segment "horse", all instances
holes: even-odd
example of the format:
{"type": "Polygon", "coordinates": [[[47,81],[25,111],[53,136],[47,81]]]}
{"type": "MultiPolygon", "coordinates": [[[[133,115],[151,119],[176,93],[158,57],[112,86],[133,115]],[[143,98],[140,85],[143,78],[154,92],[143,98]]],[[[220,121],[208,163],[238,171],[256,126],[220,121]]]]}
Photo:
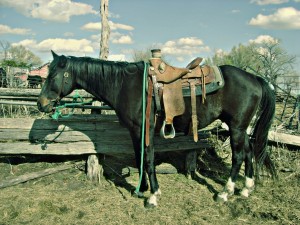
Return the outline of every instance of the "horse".
{"type": "MultiPolygon", "coordinates": [[[[49,67],[49,74],[41,90],[37,103],[39,110],[46,113],[53,112],[61,99],[69,94],[75,89],[84,89],[99,100],[104,102],[114,109],[119,119],[119,122],[127,128],[131,137],[134,149],[135,159],[141,178],[139,196],[149,189],[147,178],[148,174],[151,194],[145,203],[146,207],[157,207],[158,198],[161,194],[155,170],[153,141],[155,132],[156,110],[155,104],[151,104],[150,112],[149,137],[149,145],[145,146],[143,159],[141,159],[143,115],[143,95],[147,90],[143,86],[143,80],[144,70],[147,64],[143,62],[119,62],[102,60],[88,57],[81,57],[58,55],[52,51],[53,59],[49,67]],[[143,167],[139,168],[142,162],[143,167]]],[[[201,96],[197,96],[197,106],[198,128],[204,128],[218,118],[228,125],[232,152],[232,164],[229,177],[222,190],[217,195],[217,199],[221,201],[227,201],[230,196],[234,194],[235,184],[242,164],[245,163],[245,183],[240,195],[248,197],[255,187],[254,178],[263,168],[267,168],[273,177],[277,175],[267,147],[268,132],[271,126],[275,111],[275,96],[271,86],[262,78],[230,65],[219,66],[225,80],[225,84],[223,88],[206,96],[206,100],[203,104],[201,96]],[[253,132],[249,136],[246,129],[253,122],[253,132]],[[253,158],[255,159],[256,170],[254,169],[253,158]]],[[[191,122],[191,99],[185,97],[184,101],[186,106],[183,114],[174,118],[174,124],[175,128],[187,133],[191,122]]]]}

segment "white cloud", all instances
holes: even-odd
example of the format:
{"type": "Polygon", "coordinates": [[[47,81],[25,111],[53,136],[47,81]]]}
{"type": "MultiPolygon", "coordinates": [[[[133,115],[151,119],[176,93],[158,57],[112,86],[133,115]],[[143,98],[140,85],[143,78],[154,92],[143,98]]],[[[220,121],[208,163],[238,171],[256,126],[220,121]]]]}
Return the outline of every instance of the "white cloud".
{"type": "Polygon", "coordinates": [[[101,29],[101,22],[97,22],[95,23],[89,22],[91,23],[88,23],[82,26],[81,28],[82,30],[93,31],[100,31],[101,29]]]}
{"type": "Polygon", "coordinates": [[[74,35],[74,33],[70,32],[65,32],[63,35],[63,36],[68,37],[73,37],[74,35]]]}
{"type": "Polygon", "coordinates": [[[130,31],[134,30],[134,27],[133,27],[129,25],[122,24],[116,23],[111,22],[113,21],[109,21],[109,23],[111,30],[116,30],[118,29],[130,31]]]}
{"type": "Polygon", "coordinates": [[[125,61],[126,60],[126,56],[123,54],[112,54],[114,55],[109,55],[108,58],[108,60],[113,61],[125,61]]]}
{"type": "Polygon", "coordinates": [[[76,52],[87,53],[91,53],[94,51],[92,47],[91,46],[92,42],[86,39],[63,39],[57,38],[55,39],[47,39],[40,42],[37,47],[40,51],[48,51],[51,49],[56,51],[67,52],[76,52]]]}
{"type": "MultiPolygon", "coordinates": [[[[109,21],[109,25],[111,30],[125,30],[130,31],[134,30],[134,26],[133,28],[132,26],[123,24],[115,23],[111,21],[109,21]]],[[[98,31],[101,30],[101,22],[91,22],[86,24],[81,27],[82,30],[94,31],[98,31]]]]}
{"type": "Polygon", "coordinates": [[[21,35],[25,35],[29,34],[31,30],[30,29],[18,28],[12,28],[6,25],[0,24],[0,34],[12,34],[21,35]]]}
{"type": "Polygon", "coordinates": [[[264,5],[277,4],[281,4],[289,2],[289,0],[251,0],[251,3],[254,3],[258,5],[264,5]]]}
{"type": "Polygon", "coordinates": [[[270,15],[266,15],[258,14],[256,18],[252,18],[249,23],[249,25],[256,26],[267,29],[300,29],[300,11],[292,7],[287,7],[285,8],[281,8],[277,10],[274,14],[270,15]]]}
{"type": "Polygon", "coordinates": [[[180,45],[185,46],[183,45],[192,46],[198,46],[203,45],[203,41],[202,40],[195,37],[188,37],[186,38],[182,38],[178,39],[177,43],[180,45]]]}
{"type": "Polygon", "coordinates": [[[92,6],[84,3],[74,2],[70,0],[32,0],[20,1],[4,0],[0,0],[0,6],[9,7],[13,8],[20,13],[28,17],[37,18],[41,19],[46,20],[61,22],[69,22],[70,17],[80,15],[91,14],[97,14],[98,12],[94,10],[92,6]]]}
{"type": "Polygon", "coordinates": [[[30,39],[26,39],[24,40],[23,40],[17,43],[16,43],[11,44],[14,46],[21,45],[25,47],[26,48],[31,48],[37,44],[36,40],[30,39]]]}
{"type": "Polygon", "coordinates": [[[268,35],[261,35],[259,36],[255,39],[254,40],[252,39],[249,40],[250,43],[254,43],[259,44],[266,42],[272,42],[277,43],[279,40],[268,35]]]}
{"type": "Polygon", "coordinates": [[[40,42],[35,41],[37,40],[27,39],[17,43],[12,44],[15,45],[22,45],[27,48],[40,52],[47,52],[51,50],[58,51],[56,52],[71,53],[82,53],[86,54],[95,52],[92,46],[92,42],[86,39],[63,39],[58,38],[54,39],[47,39],[40,42]]]}
{"type": "Polygon", "coordinates": [[[128,35],[122,35],[122,36],[116,39],[114,39],[113,38],[112,43],[117,44],[131,44],[133,43],[132,38],[128,35]]]}
{"type": "MultiPolygon", "coordinates": [[[[205,46],[202,40],[195,37],[184,37],[186,38],[182,38],[175,40],[171,40],[162,45],[161,49],[163,54],[167,55],[184,56],[198,55],[203,52],[209,52],[210,48],[207,46],[205,46]]],[[[182,60],[182,59],[183,58],[179,59],[182,60]]]]}

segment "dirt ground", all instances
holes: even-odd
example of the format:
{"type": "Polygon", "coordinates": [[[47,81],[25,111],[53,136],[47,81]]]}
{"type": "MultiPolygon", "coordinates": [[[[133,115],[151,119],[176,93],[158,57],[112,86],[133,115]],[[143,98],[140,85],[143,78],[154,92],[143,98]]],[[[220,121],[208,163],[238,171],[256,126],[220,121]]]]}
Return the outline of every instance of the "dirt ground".
{"type": "MultiPolygon", "coordinates": [[[[230,153],[225,151],[218,153],[218,157],[205,150],[198,156],[198,171],[195,179],[187,179],[183,173],[163,174],[157,174],[162,194],[157,208],[147,210],[144,206],[146,199],[132,197],[131,192],[138,183],[138,174],[127,167],[133,165],[129,156],[128,162],[112,157],[102,157],[101,162],[104,167],[104,176],[100,185],[96,185],[87,180],[85,173],[85,157],[69,158],[55,157],[1,156],[0,161],[0,182],[26,173],[40,171],[47,168],[52,168],[64,164],[74,164],[71,169],[6,188],[0,189],[0,224],[6,225],[25,224],[125,224],[239,224],[300,224],[300,154],[299,149],[289,150],[281,148],[273,147],[273,155],[278,171],[279,177],[277,181],[273,181],[267,176],[257,184],[255,192],[247,199],[241,197],[238,193],[241,189],[243,184],[242,176],[238,179],[236,193],[227,203],[218,203],[214,201],[215,194],[223,189],[222,188],[228,177],[230,165],[230,153]]],[[[145,196],[150,196],[148,191],[145,196]]],[[[172,155],[168,159],[174,159],[172,155]]],[[[176,168],[180,166],[174,164],[176,168]]]]}

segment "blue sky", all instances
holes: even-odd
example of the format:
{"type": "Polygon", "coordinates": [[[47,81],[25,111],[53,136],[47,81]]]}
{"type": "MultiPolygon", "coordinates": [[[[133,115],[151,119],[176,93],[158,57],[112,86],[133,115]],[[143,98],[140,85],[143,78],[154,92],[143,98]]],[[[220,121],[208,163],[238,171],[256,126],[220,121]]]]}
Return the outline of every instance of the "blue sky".
{"type": "MultiPolygon", "coordinates": [[[[210,57],[217,51],[229,52],[235,46],[239,44],[247,44],[251,41],[260,41],[268,39],[280,39],[287,53],[298,57],[298,72],[300,68],[300,0],[182,0],[109,0],[109,6],[111,31],[109,49],[110,47],[110,60],[121,60],[132,61],[132,51],[154,48],[161,48],[169,62],[177,66],[184,66],[195,56],[210,57]]],[[[21,44],[28,48],[46,62],[52,60],[51,49],[59,54],[98,57],[99,53],[99,44],[101,28],[99,9],[101,0],[0,0],[0,40],[8,41],[13,45],[21,44]]]]}

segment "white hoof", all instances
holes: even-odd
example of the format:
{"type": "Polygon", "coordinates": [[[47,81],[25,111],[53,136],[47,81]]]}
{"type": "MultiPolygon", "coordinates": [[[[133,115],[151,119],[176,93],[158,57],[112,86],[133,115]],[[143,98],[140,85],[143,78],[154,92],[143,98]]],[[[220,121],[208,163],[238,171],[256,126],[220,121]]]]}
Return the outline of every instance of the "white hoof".
{"type": "Polygon", "coordinates": [[[254,184],[254,180],[255,179],[251,178],[246,177],[245,186],[240,193],[240,195],[247,198],[249,197],[251,192],[253,191],[255,186],[254,184]]]}
{"type": "Polygon", "coordinates": [[[250,194],[250,190],[249,189],[244,187],[240,193],[240,195],[246,198],[248,198],[250,194]]]}
{"type": "Polygon", "coordinates": [[[217,200],[216,198],[217,202],[227,202],[228,200],[228,193],[226,192],[222,192],[217,195],[217,200]]]}
{"type": "Polygon", "coordinates": [[[155,193],[151,195],[149,199],[147,201],[147,205],[145,205],[149,208],[156,207],[158,205],[157,202],[158,197],[161,195],[161,192],[159,188],[155,193]]]}

